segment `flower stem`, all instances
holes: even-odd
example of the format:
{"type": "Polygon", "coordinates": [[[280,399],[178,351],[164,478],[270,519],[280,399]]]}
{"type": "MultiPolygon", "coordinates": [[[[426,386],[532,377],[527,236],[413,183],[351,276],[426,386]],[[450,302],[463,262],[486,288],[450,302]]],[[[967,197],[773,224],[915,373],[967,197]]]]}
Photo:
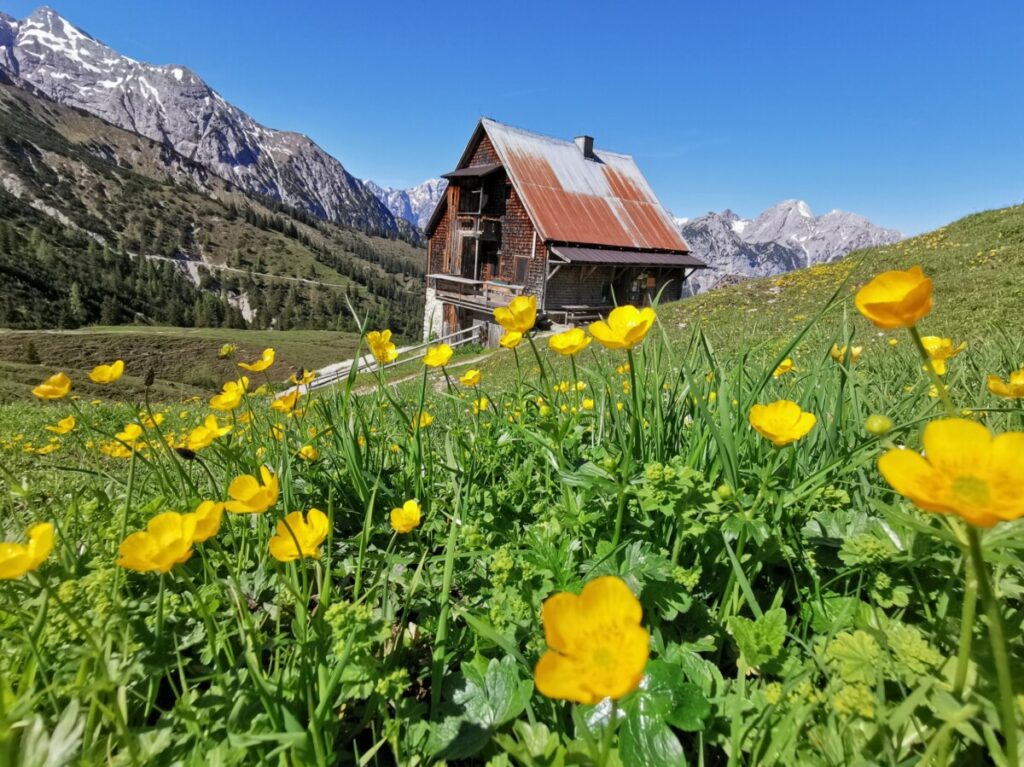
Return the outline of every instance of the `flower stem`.
{"type": "Polygon", "coordinates": [[[917,349],[924,362],[925,367],[935,386],[939,396],[947,412],[950,417],[957,417],[958,413],[950,398],[948,390],[942,379],[935,370],[931,357],[925,348],[919,332],[916,326],[911,326],[908,330],[917,349]]]}
{"type": "Polygon", "coordinates": [[[978,532],[973,526],[967,525],[967,535],[977,583],[977,589],[988,619],[989,636],[995,665],[1000,701],[1000,711],[1003,732],[1006,743],[1006,764],[1010,767],[1018,767],[1018,736],[1015,710],[1016,702],[1014,696],[1011,671],[1001,614],[990,583],[978,532]]]}
{"type": "Polygon", "coordinates": [[[608,722],[604,731],[600,756],[600,767],[606,767],[609,762],[614,734],[616,729],[618,713],[618,704],[617,700],[613,700],[608,722]]]}
{"type": "MultiPolygon", "coordinates": [[[[954,697],[959,698],[965,686],[972,640],[977,600],[977,588],[974,580],[969,572],[965,572],[965,587],[961,619],[961,625],[957,663],[952,693],[954,697]]],[[[965,570],[969,570],[970,565],[965,562],[965,570]]]]}

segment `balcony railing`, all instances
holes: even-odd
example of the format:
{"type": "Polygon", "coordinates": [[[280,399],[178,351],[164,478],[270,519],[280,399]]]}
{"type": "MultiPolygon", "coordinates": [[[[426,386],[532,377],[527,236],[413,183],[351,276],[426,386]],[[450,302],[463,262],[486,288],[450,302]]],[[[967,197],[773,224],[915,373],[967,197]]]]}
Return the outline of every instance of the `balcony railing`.
{"type": "Polygon", "coordinates": [[[490,309],[507,305],[513,297],[522,294],[526,286],[491,280],[482,281],[451,274],[431,274],[427,277],[434,281],[439,299],[469,308],[490,309]]]}

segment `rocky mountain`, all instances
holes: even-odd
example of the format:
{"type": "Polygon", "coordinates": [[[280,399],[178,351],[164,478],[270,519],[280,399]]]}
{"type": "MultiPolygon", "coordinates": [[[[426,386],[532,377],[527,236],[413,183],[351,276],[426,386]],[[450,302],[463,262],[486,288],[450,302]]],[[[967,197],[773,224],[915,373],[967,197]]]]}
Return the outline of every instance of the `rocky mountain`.
{"type": "Polygon", "coordinates": [[[381,200],[395,217],[406,221],[421,230],[424,229],[438,202],[444,194],[447,187],[447,180],[434,178],[407,189],[382,188],[370,180],[366,182],[367,187],[381,200]]]}
{"type": "Polygon", "coordinates": [[[41,7],[21,21],[0,13],[0,65],[20,84],[27,84],[60,103],[85,110],[117,126],[166,145],[179,154],[198,163],[249,193],[310,212],[317,217],[372,233],[392,235],[408,230],[362,182],[347,172],[340,162],[303,134],[267,128],[230,103],[187,67],[173,65],[157,66],[126,57],[82,31],[48,7],[41,7]]]}
{"type": "Polygon", "coordinates": [[[766,210],[754,219],[744,219],[728,209],[720,213],[710,212],[694,219],[676,218],[677,225],[695,255],[709,265],[710,269],[698,271],[687,281],[693,293],[702,292],[727,277],[763,277],[838,259],[855,250],[897,242],[904,237],[898,232],[876,226],[862,215],[835,210],[816,218],[805,201],[786,200],[766,210]]]}

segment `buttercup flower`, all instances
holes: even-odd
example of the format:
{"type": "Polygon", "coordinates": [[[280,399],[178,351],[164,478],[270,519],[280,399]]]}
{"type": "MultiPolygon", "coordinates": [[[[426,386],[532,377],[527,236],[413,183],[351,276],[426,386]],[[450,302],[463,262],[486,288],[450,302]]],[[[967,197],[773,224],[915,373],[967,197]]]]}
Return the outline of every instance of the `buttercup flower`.
{"type": "Polygon", "coordinates": [[[855,298],[855,305],[860,312],[877,326],[884,329],[908,328],[914,325],[932,310],[932,280],[925,276],[920,266],[915,266],[907,271],[888,271],[878,275],[858,291],[855,298]]]}
{"type": "Polygon", "coordinates": [[[195,528],[192,540],[196,543],[201,543],[216,535],[219,531],[222,520],[224,508],[224,503],[205,500],[198,505],[190,515],[195,523],[195,528]]]}
{"type": "Polygon", "coordinates": [[[785,446],[803,437],[812,429],[816,422],[816,416],[811,413],[803,411],[797,403],[787,400],[779,400],[768,405],[756,404],[750,409],[749,420],[754,429],[777,447],[785,446]]]}
{"type": "Polygon", "coordinates": [[[967,346],[966,342],[961,342],[958,346],[954,344],[951,338],[944,338],[936,336],[923,336],[921,341],[932,362],[932,366],[938,375],[944,375],[947,369],[946,361],[963,351],[967,346]]]}
{"type": "Polygon", "coordinates": [[[589,326],[590,334],[608,349],[629,349],[639,344],[644,338],[656,319],[656,315],[653,309],[646,307],[640,310],[631,305],[623,305],[612,310],[609,315],[607,321],[598,321],[593,323],[589,326]]]}
{"type": "Polygon", "coordinates": [[[878,467],[885,480],[899,493],[923,510],[957,515],[972,525],[989,528],[1001,521],[1015,520],[1024,516],[1024,432],[1010,432],[995,436],[984,426],[974,421],[958,418],[948,418],[929,422],[923,432],[924,455],[908,449],[892,449],[880,458],[878,467]]]}
{"type": "Polygon", "coordinates": [[[238,366],[250,372],[261,372],[266,370],[275,362],[275,350],[272,348],[265,348],[262,353],[260,359],[252,363],[238,363],[238,366]]]}
{"type": "Polygon", "coordinates": [[[134,423],[130,423],[124,426],[123,430],[115,434],[115,438],[120,441],[125,443],[132,444],[142,437],[144,432],[140,424],[134,423]]]}
{"type": "Polygon", "coordinates": [[[40,399],[60,399],[67,396],[71,388],[71,379],[65,374],[61,372],[51,376],[42,383],[32,389],[33,395],[40,399]]]}
{"type": "Polygon", "coordinates": [[[422,411],[413,420],[414,428],[425,428],[430,426],[434,420],[432,415],[426,411],[422,411]]]}
{"type": "Polygon", "coordinates": [[[229,359],[237,350],[237,346],[229,343],[224,343],[218,352],[218,358],[223,359],[229,359]]]}
{"type": "Polygon", "coordinates": [[[513,332],[524,334],[531,330],[536,322],[537,306],[536,296],[517,296],[505,307],[496,308],[493,313],[495,320],[508,332],[513,332]]]}
{"type": "Polygon", "coordinates": [[[409,500],[404,503],[402,507],[392,509],[390,515],[390,520],[392,528],[398,533],[403,534],[408,533],[420,525],[421,517],[421,508],[419,504],[416,500],[409,500]]]}
{"type": "Polygon", "coordinates": [[[276,534],[269,540],[269,549],[272,556],[280,562],[290,562],[300,558],[318,558],[320,554],[320,547],[329,533],[329,522],[325,514],[314,507],[305,516],[298,510],[287,515],[284,520],[278,522],[276,534]]]}
{"type": "Polygon", "coordinates": [[[428,347],[427,351],[424,357],[424,364],[429,367],[444,367],[450,359],[453,353],[452,348],[446,344],[439,344],[439,345],[428,347]]]}
{"type": "Polygon", "coordinates": [[[316,461],[320,456],[319,452],[312,444],[306,444],[298,451],[297,455],[304,460],[309,461],[316,461]]]}
{"type": "Polygon", "coordinates": [[[481,412],[486,410],[489,406],[489,401],[487,397],[481,397],[472,403],[472,411],[474,415],[477,415],[481,412]]]}
{"type": "Polygon", "coordinates": [[[397,346],[391,340],[392,333],[389,329],[382,331],[372,331],[367,334],[366,339],[370,349],[376,360],[381,364],[387,364],[396,360],[398,356],[397,346]]]}
{"type": "Polygon", "coordinates": [[[262,484],[254,475],[242,475],[235,478],[228,487],[228,495],[232,499],[225,504],[227,511],[235,513],[262,513],[275,505],[279,495],[279,479],[264,466],[260,466],[260,473],[262,484]]]}
{"type": "Polygon", "coordinates": [[[288,379],[291,383],[297,386],[302,385],[307,385],[317,378],[317,372],[303,369],[300,374],[294,374],[288,379]]]}
{"type": "MultiPolygon", "coordinates": [[[[836,363],[843,364],[846,359],[848,348],[846,345],[839,347],[838,344],[834,344],[830,352],[831,357],[836,363]]],[[[849,349],[850,364],[857,363],[863,352],[863,346],[854,346],[849,349]]]]}
{"type": "Polygon", "coordinates": [[[594,399],[590,398],[584,398],[581,404],[581,408],[584,410],[589,411],[594,409],[595,403],[594,399]]]}
{"type": "Polygon", "coordinates": [[[120,545],[120,558],[117,563],[122,567],[139,572],[169,572],[174,565],[183,563],[189,559],[193,552],[193,543],[198,519],[191,515],[184,515],[172,511],[162,513],[149,520],[146,530],[130,534],[120,545]]]}
{"type": "Polygon", "coordinates": [[[124,362],[121,360],[117,360],[109,365],[102,364],[97,366],[90,372],[89,377],[92,382],[99,384],[108,384],[116,381],[123,375],[124,369],[124,362]]]}
{"type": "Polygon", "coordinates": [[[0,580],[13,580],[37,569],[49,556],[53,548],[54,526],[50,523],[37,523],[28,528],[26,536],[29,541],[25,544],[9,542],[0,542],[0,580]]]}
{"type": "Polygon", "coordinates": [[[795,365],[792,359],[787,357],[781,362],[773,372],[773,377],[778,378],[786,374],[795,370],[795,365]]]}
{"type": "Polygon", "coordinates": [[[519,332],[511,331],[504,333],[498,344],[504,348],[513,349],[517,347],[523,340],[523,334],[519,332]]]}
{"type": "Polygon", "coordinates": [[[475,387],[479,385],[483,376],[480,371],[475,369],[470,369],[462,376],[461,376],[459,380],[461,384],[467,387],[475,387]]]}
{"type": "Polygon", "coordinates": [[[642,610],[640,603],[621,579],[613,576],[602,576],[588,583],[579,596],[568,593],[556,593],[543,603],[542,614],[545,638],[550,649],[540,658],[535,670],[536,690],[548,697],[592,705],[606,698],[618,699],[639,687],[649,655],[649,633],[641,626],[642,610]]]}
{"type": "Polygon", "coordinates": [[[1024,368],[1013,372],[1009,376],[1008,381],[1004,381],[996,375],[989,375],[987,378],[987,387],[989,391],[998,396],[1011,399],[1019,399],[1024,398],[1024,368]]]}
{"type": "Polygon", "coordinates": [[[236,381],[229,381],[224,384],[220,393],[212,397],[209,404],[212,409],[224,412],[234,410],[242,404],[244,394],[248,390],[249,380],[247,377],[243,376],[236,381]]]}
{"type": "Polygon", "coordinates": [[[586,348],[591,342],[591,338],[586,335],[585,331],[581,328],[573,328],[550,336],[548,342],[549,348],[564,356],[573,356],[586,348]]]}
{"type": "Polygon", "coordinates": [[[294,388],[291,392],[278,397],[272,401],[271,408],[275,411],[283,413],[289,413],[294,410],[298,401],[300,394],[298,389],[294,388]]]}
{"type": "Polygon", "coordinates": [[[47,425],[46,429],[59,435],[63,435],[72,431],[76,425],[76,418],[72,415],[58,421],[56,425],[47,425]]]}
{"type": "Polygon", "coordinates": [[[222,426],[218,423],[216,416],[211,414],[205,418],[203,424],[192,430],[189,434],[186,443],[188,449],[196,452],[212,444],[214,440],[227,434],[231,431],[231,425],[229,424],[222,426]]]}

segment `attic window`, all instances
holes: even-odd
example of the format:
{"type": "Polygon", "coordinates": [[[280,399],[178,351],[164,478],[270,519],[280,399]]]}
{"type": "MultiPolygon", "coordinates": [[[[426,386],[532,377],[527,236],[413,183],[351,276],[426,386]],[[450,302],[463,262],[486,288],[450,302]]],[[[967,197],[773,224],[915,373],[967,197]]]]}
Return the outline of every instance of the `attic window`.
{"type": "Polygon", "coordinates": [[[459,213],[480,213],[486,200],[482,186],[475,187],[465,187],[461,189],[459,201],[459,213]]]}

